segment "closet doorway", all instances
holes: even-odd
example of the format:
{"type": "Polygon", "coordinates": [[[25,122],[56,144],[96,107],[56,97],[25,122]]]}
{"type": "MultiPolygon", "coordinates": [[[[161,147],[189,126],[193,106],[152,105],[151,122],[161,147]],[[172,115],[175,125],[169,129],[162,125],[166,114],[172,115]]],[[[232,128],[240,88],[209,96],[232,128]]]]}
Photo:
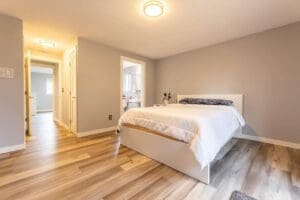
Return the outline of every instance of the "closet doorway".
{"type": "Polygon", "coordinates": [[[121,97],[120,101],[121,109],[121,114],[132,108],[143,107],[145,106],[145,66],[145,62],[138,60],[126,57],[121,57],[121,97]]]}

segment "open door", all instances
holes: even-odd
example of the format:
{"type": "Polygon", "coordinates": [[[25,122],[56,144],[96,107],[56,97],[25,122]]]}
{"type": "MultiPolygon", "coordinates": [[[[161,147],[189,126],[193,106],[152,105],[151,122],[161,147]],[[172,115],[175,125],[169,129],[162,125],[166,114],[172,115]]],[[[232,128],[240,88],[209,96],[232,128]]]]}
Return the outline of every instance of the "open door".
{"type": "Polygon", "coordinates": [[[122,56],[121,59],[121,78],[120,76],[121,82],[121,89],[120,87],[121,95],[120,103],[121,107],[120,113],[122,113],[132,108],[140,107],[144,107],[145,105],[145,88],[146,90],[145,83],[145,69],[146,63],[142,61],[122,56]]]}
{"type": "Polygon", "coordinates": [[[26,134],[31,135],[32,127],[31,128],[32,120],[32,109],[31,107],[33,98],[31,95],[31,56],[29,51],[25,59],[25,90],[26,108],[25,122],[26,124],[26,134]]]}
{"type": "Polygon", "coordinates": [[[70,128],[71,132],[76,133],[77,131],[77,108],[76,110],[77,105],[77,101],[76,86],[76,50],[73,50],[70,55],[70,128]]]}

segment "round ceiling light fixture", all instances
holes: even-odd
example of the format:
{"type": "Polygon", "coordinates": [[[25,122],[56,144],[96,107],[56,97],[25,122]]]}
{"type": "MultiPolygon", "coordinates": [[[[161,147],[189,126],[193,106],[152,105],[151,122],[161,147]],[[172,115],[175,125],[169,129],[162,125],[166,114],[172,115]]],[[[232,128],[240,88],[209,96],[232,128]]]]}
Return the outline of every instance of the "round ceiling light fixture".
{"type": "Polygon", "coordinates": [[[144,5],[144,11],[145,15],[149,16],[150,17],[156,17],[161,16],[164,12],[164,8],[163,4],[159,1],[155,0],[149,0],[151,1],[147,1],[144,5]]]}

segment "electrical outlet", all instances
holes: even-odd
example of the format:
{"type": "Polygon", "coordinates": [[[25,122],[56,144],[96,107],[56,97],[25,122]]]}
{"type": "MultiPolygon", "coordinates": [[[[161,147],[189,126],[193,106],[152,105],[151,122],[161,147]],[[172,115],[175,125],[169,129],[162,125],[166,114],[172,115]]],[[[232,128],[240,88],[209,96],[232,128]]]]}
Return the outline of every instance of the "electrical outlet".
{"type": "Polygon", "coordinates": [[[111,113],[109,116],[108,114],[108,119],[111,120],[112,120],[113,115],[112,117],[111,113]]]}

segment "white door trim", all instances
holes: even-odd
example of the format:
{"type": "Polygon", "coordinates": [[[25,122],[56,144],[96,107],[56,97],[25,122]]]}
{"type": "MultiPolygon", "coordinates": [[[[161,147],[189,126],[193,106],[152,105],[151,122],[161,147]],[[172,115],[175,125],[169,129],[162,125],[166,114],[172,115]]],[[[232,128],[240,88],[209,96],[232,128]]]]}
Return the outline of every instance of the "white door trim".
{"type": "Polygon", "coordinates": [[[76,79],[77,73],[77,48],[75,47],[70,50],[69,55],[70,60],[69,64],[70,70],[69,68],[70,78],[70,87],[70,109],[69,107],[70,113],[70,117],[69,115],[70,121],[70,128],[71,132],[76,133],[77,131],[77,83],[76,79]]]}
{"type": "MultiPolygon", "coordinates": [[[[30,136],[31,132],[32,118],[31,99],[30,101],[31,97],[31,53],[32,52],[28,51],[25,58],[25,71],[24,75],[25,95],[25,106],[26,104],[24,119],[25,123],[25,127],[26,131],[30,136]]],[[[25,138],[24,139],[25,141],[25,138]]]]}
{"type": "Polygon", "coordinates": [[[123,111],[122,99],[123,91],[123,62],[126,61],[136,63],[141,65],[142,67],[142,96],[141,107],[144,107],[146,104],[146,69],[146,62],[132,58],[127,57],[125,56],[121,56],[120,63],[120,116],[122,115],[123,111]]]}

